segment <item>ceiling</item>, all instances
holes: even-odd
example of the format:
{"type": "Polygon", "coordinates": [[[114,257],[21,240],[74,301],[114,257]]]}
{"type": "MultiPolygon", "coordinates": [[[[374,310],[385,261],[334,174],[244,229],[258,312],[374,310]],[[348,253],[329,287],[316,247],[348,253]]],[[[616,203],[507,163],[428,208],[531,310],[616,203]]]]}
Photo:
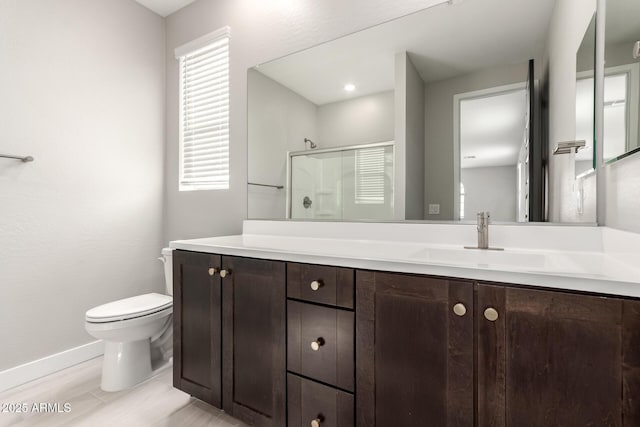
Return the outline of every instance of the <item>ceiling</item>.
{"type": "Polygon", "coordinates": [[[460,144],[461,168],[469,168],[507,166],[512,166],[516,165],[525,130],[526,108],[526,89],[521,89],[488,96],[484,96],[467,99],[463,99],[460,104],[460,144]]]}
{"type": "Polygon", "coordinates": [[[196,0],[134,0],[162,17],[165,17],[182,8],[195,1],[196,0]]]}
{"type": "Polygon", "coordinates": [[[339,101],[352,97],[392,90],[394,86],[394,58],[396,53],[406,51],[423,79],[427,83],[466,74],[500,64],[517,64],[542,55],[546,40],[549,20],[556,0],[466,0],[461,2],[445,3],[421,11],[261,65],[259,71],[318,105],[339,101]],[[342,89],[347,82],[356,85],[355,91],[348,94],[342,89]]]}
{"type": "MultiPolygon", "coordinates": [[[[620,0],[616,1],[611,1],[607,2],[606,13],[606,40],[607,44],[615,44],[640,40],[640,1],[636,0],[620,0]]],[[[631,51],[631,43],[628,50],[631,51]]]]}

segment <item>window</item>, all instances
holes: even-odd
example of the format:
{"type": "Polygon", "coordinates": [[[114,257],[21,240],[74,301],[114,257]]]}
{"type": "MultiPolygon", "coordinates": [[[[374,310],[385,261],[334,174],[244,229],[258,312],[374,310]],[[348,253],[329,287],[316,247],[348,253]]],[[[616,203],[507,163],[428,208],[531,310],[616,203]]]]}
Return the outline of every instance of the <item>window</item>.
{"type": "Polygon", "coordinates": [[[229,189],[229,27],[222,29],[204,36],[176,49],[175,54],[179,61],[180,77],[180,123],[179,190],[229,189]]]}
{"type": "Polygon", "coordinates": [[[355,158],[355,202],[358,204],[384,204],[385,200],[385,147],[375,147],[373,148],[367,148],[356,150],[355,158]]]}

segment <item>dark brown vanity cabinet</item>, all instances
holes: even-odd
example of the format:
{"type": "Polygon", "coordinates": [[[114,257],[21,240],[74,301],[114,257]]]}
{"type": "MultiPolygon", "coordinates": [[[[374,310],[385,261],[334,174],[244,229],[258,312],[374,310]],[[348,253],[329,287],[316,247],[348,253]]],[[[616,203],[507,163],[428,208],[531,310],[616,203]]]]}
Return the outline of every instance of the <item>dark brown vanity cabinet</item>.
{"type": "Polygon", "coordinates": [[[474,316],[473,283],[469,282],[404,274],[362,271],[356,271],[356,416],[357,426],[474,426],[474,316]]]}
{"type": "Polygon", "coordinates": [[[222,259],[219,255],[181,251],[173,251],[173,315],[174,345],[173,380],[174,386],[199,399],[218,407],[222,405],[222,310],[222,297],[220,277],[214,273],[220,271],[222,259]]]}
{"type": "Polygon", "coordinates": [[[378,272],[180,251],[174,251],[174,386],[252,425],[273,427],[314,425],[324,427],[379,426],[582,427],[587,426],[640,427],[640,300],[588,294],[411,274],[378,272]]]}
{"type": "Polygon", "coordinates": [[[286,424],[286,302],[285,263],[275,261],[216,255],[176,250],[173,256],[174,264],[174,386],[197,398],[223,409],[230,414],[252,425],[280,427],[286,424]]]}
{"type": "Polygon", "coordinates": [[[354,392],[354,311],[341,310],[289,300],[287,305],[288,337],[288,370],[349,391],[354,392]]]}
{"type": "Polygon", "coordinates": [[[356,417],[358,426],[416,425],[504,427],[569,427],[600,426],[627,427],[640,426],[640,301],[620,298],[610,298],[552,290],[539,290],[501,284],[485,284],[413,275],[358,271],[356,281],[356,417]]]}
{"type": "Polygon", "coordinates": [[[304,427],[308,426],[319,427],[354,427],[354,398],[353,394],[313,381],[305,379],[293,374],[288,374],[288,427],[304,427]]]}
{"type": "Polygon", "coordinates": [[[355,326],[354,299],[354,287],[355,273],[353,269],[292,263],[287,263],[287,339],[288,427],[310,426],[319,427],[351,427],[355,426],[354,411],[355,371],[354,332],[355,326]]]}
{"type": "Polygon", "coordinates": [[[477,354],[478,426],[536,427],[640,426],[640,302],[631,300],[493,285],[477,284],[477,354]]]}
{"type": "Polygon", "coordinates": [[[223,261],[223,271],[228,272],[222,280],[223,294],[223,407],[226,412],[253,426],[265,426],[280,427],[286,425],[286,317],[285,262],[224,256],[223,261]]]}

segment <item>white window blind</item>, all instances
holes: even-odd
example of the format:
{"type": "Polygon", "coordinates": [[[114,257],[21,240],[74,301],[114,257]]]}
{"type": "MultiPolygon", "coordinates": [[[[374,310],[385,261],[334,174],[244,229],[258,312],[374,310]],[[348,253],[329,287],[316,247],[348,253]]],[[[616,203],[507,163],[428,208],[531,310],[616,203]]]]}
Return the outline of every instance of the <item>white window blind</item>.
{"type": "Polygon", "coordinates": [[[180,159],[179,190],[216,189],[229,189],[229,28],[224,28],[176,49],[176,56],[179,60],[180,72],[180,159]]]}
{"type": "Polygon", "coordinates": [[[365,148],[356,150],[355,169],[355,192],[356,198],[355,203],[360,204],[383,204],[385,201],[385,147],[373,147],[371,148],[365,148]]]}

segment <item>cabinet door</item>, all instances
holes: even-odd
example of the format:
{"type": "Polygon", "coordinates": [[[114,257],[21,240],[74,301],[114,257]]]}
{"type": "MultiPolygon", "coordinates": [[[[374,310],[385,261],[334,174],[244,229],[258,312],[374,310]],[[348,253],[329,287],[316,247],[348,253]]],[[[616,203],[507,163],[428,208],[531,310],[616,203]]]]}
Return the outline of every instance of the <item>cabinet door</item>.
{"type": "Polygon", "coordinates": [[[224,410],[236,417],[254,426],[284,426],[286,422],[286,295],[285,266],[283,262],[224,256],[223,261],[223,269],[231,273],[223,279],[223,355],[224,379],[223,400],[224,410]]]}
{"type": "Polygon", "coordinates": [[[473,283],[402,274],[358,271],[356,277],[356,422],[357,426],[474,426],[473,335],[473,283]]]}
{"type": "Polygon", "coordinates": [[[174,299],[173,313],[174,319],[174,386],[197,398],[221,408],[222,397],[221,344],[221,288],[220,279],[217,274],[210,275],[210,268],[220,269],[221,256],[185,251],[173,251],[174,299]]]}
{"type": "MultiPolygon", "coordinates": [[[[478,344],[478,426],[547,427],[622,426],[622,413],[623,301],[619,299],[480,284],[478,288],[477,317],[478,344]]],[[[639,384],[629,375],[630,386],[639,384]]]]}

